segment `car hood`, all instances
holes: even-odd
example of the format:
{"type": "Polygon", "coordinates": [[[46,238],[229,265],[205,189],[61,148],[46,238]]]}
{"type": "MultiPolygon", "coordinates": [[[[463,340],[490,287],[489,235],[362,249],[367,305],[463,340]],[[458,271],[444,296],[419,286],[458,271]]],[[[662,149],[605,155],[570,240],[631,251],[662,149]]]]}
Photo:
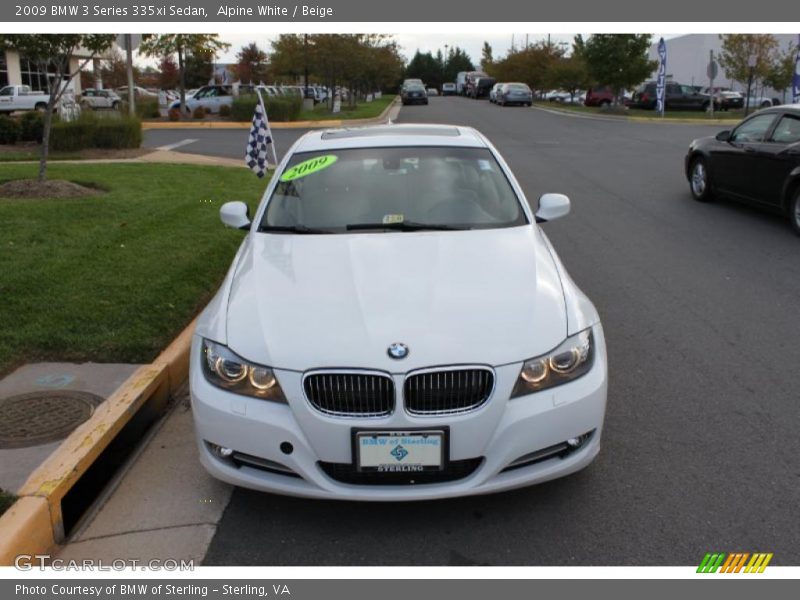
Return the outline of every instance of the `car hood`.
{"type": "Polygon", "coordinates": [[[567,324],[563,290],[554,262],[535,227],[524,227],[456,232],[373,233],[326,235],[251,234],[233,277],[227,310],[226,336],[229,347],[246,359],[278,368],[301,370],[326,367],[370,368],[398,372],[441,364],[508,364],[547,352],[566,338],[567,324]],[[403,360],[390,359],[386,348],[397,341],[409,346],[409,355],[403,360]]]}

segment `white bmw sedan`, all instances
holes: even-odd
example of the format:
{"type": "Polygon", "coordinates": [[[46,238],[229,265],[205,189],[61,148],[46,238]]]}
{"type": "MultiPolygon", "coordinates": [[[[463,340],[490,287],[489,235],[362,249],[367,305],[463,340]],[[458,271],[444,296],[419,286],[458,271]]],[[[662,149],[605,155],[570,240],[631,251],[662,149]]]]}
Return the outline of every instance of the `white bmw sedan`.
{"type": "Polygon", "coordinates": [[[607,361],[603,330],[594,306],[572,281],[538,223],[567,215],[571,204],[563,194],[544,194],[533,212],[509,168],[489,141],[474,129],[453,126],[389,125],[308,133],[295,143],[279,166],[252,220],[243,202],[229,202],[220,209],[224,224],[249,231],[219,291],[198,320],[191,352],[191,397],[201,462],[213,476],[236,485],[276,493],[318,498],[383,501],[431,499],[497,492],[562,477],[586,467],[599,452],[607,392],[607,361]]]}

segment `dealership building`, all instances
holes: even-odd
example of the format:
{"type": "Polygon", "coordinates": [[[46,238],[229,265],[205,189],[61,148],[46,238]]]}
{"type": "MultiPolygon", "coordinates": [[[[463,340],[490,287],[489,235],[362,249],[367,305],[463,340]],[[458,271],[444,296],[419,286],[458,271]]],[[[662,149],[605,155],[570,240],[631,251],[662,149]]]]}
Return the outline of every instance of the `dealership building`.
{"type": "MultiPolygon", "coordinates": [[[[709,79],[706,73],[709,60],[709,54],[712,50],[717,61],[722,49],[722,40],[719,34],[690,34],[665,39],[667,50],[667,59],[666,72],[668,78],[680,84],[705,87],[709,87],[709,79]]],[[[734,80],[721,68],[714,82],[715,87],[726,87],[739,91],[746,91],[747,83],[734,80]]],[[[780,49],[784,50],[791,45],[797,45],[798,34],[773,34],[777,41],[780,49]]],[[[767,88],[754,90],[754,94],[783,99],[783,92],[767,88]]],[[[658,60],[657,41],[650,46],[649,55],[652,60],[658,60]]],[[[790,101],[791,90],[787,90],[786,101],[790,101]]],[[[652,79],[656,79],[657,71],[652,74],[652,79]]]]}
{"type": "MultiPolygon", "coordinates": [[[[28,85],[34,90],[46,91],[48,87],[47,82],[49,78],[53,77],[53,73],[42,71],[39,64],[14,50],[0,51],[0,88],[9,85],[28,85]]],[[[74,72],[91,56],[90,52],[78,48],[70,59],[70,71],[74,72]]],[[[76,94],[81,94],[80,77],[74,77],[70,85],[76,94]]],[[[93,67],[98,74],[99,61],[95,59],[93,67]]]]}

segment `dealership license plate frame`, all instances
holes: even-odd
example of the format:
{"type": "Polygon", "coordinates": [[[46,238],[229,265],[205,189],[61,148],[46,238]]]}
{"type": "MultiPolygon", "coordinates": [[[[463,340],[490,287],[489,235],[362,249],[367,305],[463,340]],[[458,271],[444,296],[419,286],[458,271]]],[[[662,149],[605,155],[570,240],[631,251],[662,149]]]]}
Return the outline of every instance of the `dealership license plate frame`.
{"type": "Polygon", "coordinates": [[[394,429],[378,428],[351,428],[352,461],[358,472],[375,473],[381,473],[436,472],[443,471],[449,462],[450,431],[448,426],[435,427],[394,429]],[[440,458],[438,466],[428,465],[423,465],[422,469],[416,471],[394,470],[381,470],[379,466],[362,466],[359,440],[363,437],[387,437],[394,438],[406,436],[419,436],[422,435],[440,435],[440,458]]]}

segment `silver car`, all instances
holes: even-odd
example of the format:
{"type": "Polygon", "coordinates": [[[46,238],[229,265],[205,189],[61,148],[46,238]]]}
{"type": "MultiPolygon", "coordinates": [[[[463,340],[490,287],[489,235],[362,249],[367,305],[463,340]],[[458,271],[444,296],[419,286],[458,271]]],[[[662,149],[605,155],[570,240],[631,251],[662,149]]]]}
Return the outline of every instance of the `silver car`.
{"type": "Polygon", "coordinates": [[[524,83],[505,83],[497,96],[496,103],[502,106],[513,104],[531,106],[533,97],[532,92],[528,85],[524,83]]]}
{"type": "Polygon", "coordinates": [[[121,100],[120,96],[116,94],[113,90],[104,90],[89,88],[84,90],[81,95],[80,104],[83,108],[89,108],[93,110],[102,109],[111,109],[116,110],[120,107],[121,100]]]}

